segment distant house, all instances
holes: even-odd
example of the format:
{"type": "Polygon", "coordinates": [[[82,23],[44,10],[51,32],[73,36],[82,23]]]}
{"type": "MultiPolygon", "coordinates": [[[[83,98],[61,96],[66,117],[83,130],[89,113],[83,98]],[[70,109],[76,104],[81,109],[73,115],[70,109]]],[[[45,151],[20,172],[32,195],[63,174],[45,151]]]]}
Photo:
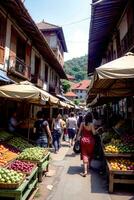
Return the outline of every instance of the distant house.
{"type": "Polygon", "coordinates": [[[65,40],[63,32],[62,27],[57,26],[46,22],[43,20],[42,22],[38,23],[37,22],[37,26],[41,32],[42,32],[46,39],[51,49],[52,49],[56,56],[58,60],[62,66],[63,68],[64,62],[64,52],[67,52],[67,49],[65,40]]]}
{"type": "Polygon", "coordinates": [[[72,101],[78,98],[76,94],[74,92],[70,91],[65,94],[63,95],[66,97],[70,100],[72,100],[72,101]]]}
{"type": "Polygon", "coordinates": [[[80,82],[72,85],[71,90],[73,92],[77,95],[78,99],[80,99],[80,101],[85,101],[87,97],[87,91],[90,84],[90,80],[84,80],[80,82]]]}

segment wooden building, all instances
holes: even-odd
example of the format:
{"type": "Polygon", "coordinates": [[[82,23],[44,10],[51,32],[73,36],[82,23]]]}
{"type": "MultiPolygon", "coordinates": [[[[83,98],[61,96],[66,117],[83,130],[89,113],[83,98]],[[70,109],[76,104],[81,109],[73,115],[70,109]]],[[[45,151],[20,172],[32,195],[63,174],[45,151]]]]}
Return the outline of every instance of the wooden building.
{"type": "Polygon", "coordinates": [[[0,70],[4,71],[10,78],[17,82],[19,82],[23,80],[27,80],[33,83],[37,86],[51,93],[55,94],[60,94],[60,78],[66,79],[66,75],[61,64],[54,53],[49,46],[44,36],[40,31],[28,12],[21,0],[5,0],[0,2],[0,70]]]}
{"type": "Polygon", "coordinates": [[[112,1],[114,0],[108,1],[110,0],[100,1],[92,0],[91,18],[90,27],[89,39],[88,58],[88,74],[92,74],[95,68],[99,67],[101,65],[113,60],[122,56],[129,51],[134,52],[134,1],[132,0],[122,0],[112,1]]]}
{"type": "Polygon", "coordinates": [[[67,49],[65,40],[63,32],[62,27],[61,27],[48,23],[43,20],[43,21],[37,24],[38,27],[45,37],[50,47],[53,51],[55,53],[56,57],[62,66],[63,68],[64,62],[64,52],[67,52],[67,49]]]}

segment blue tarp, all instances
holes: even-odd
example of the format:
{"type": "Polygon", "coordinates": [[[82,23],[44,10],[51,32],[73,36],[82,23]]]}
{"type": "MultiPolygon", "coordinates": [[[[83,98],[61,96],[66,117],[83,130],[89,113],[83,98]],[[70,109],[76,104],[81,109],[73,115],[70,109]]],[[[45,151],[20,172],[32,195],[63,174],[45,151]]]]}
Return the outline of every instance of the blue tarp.
{"type": "Polygon", "coordinates": [[[2,81],[10,83],[14,83],[15,82],[8,77],[7,76],[4,71],[0,70],[0,81],[2,81]]]}

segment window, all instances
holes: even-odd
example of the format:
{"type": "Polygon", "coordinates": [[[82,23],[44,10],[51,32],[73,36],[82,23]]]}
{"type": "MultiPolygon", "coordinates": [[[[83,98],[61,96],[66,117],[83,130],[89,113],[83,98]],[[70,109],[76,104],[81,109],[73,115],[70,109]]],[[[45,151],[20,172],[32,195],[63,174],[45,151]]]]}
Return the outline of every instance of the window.
{"type": "Polygon", "coordinates": [[[48,80],[48,65],[46,63],[45,68],[45,82],[49,81],[48,80]]]}
{"type": "Polygon", "coordinates": [[[16,56],[24,62],[25,62],[26,48],[26,43],[22,38],[18,36],[17,39],[17,45],[16,50],[17,48],[16,52],[16,56]]]}

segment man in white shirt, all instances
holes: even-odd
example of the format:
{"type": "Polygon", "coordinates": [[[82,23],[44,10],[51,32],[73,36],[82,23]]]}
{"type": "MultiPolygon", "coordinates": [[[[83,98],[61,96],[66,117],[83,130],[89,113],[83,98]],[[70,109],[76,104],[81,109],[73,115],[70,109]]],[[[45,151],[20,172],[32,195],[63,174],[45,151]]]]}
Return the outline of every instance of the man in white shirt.
{"type": "Polygon", "coordinates": [[[69,139],[69,143],[70,147],[74,145],[74,139],[76,135],[77,129],[77,119],[75,117],[74,113],[72,112],[71,111],[70,116],[67,120],[67,128],[69,139]]]}

